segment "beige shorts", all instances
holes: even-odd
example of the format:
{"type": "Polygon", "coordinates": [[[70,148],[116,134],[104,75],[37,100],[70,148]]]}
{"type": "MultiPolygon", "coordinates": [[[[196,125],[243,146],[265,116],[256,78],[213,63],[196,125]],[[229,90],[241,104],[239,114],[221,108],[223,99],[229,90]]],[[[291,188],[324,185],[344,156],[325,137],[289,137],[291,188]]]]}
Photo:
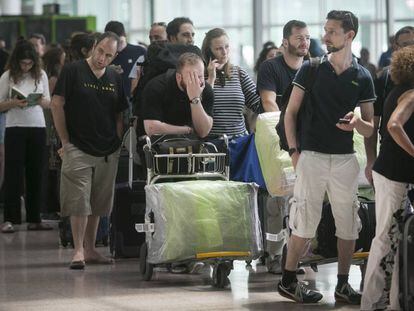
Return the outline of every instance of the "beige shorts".
{"type": "Polygon", "coordinates": [[[65,145],[62,158],[61,181],[60,189],[61,211],[62,216],[83,216],[88,215],[105,216],[110,214],[113,205],[114,189],[120,151],[119,150],[106,157],[96,157],[85,153],[72,144],[69,143],[65,145]]]}
{"type": "Polygon", "coordinates": [[[357,200],[358,176],[360,168],[355,154],[344,154],[340,155],[324,154],[311,151],[302,151],[296,168],[297,178],[295,183],[293,203],[290,210],[289,225],[294,235],[304,238],[313,238],[315,234],[321,218],[322,206],[326,191],[327,192],[332,211],[335,221],[337,237],[346,240],[357,240],[361,225],[358,215],[358,210],[359,206],[357,200]]]}

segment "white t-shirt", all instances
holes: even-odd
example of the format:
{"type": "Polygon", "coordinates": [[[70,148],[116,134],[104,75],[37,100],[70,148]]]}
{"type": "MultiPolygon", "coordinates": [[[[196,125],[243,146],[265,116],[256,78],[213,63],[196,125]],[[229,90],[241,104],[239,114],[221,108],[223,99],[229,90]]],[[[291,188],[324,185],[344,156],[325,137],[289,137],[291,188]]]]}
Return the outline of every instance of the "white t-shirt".
{"type": "MultiPolygon", "coordinates": [[[[40,79],[36,85],[34,80],[29,73],[23,75],[23,78],[16,85],[10,77],[9,71],[4,72],[0,79],[0,102],[10,98],[11,89],[14,85],[25,94],[36,93],[42,93],[46,99],[50,100],[48,81],[46,73],[42,69],[40,79]]],[[[45,127],[45,122],[43,108],[39,105],[26,108],[15,107],[6,112],[6,127],[45,127]]]]}

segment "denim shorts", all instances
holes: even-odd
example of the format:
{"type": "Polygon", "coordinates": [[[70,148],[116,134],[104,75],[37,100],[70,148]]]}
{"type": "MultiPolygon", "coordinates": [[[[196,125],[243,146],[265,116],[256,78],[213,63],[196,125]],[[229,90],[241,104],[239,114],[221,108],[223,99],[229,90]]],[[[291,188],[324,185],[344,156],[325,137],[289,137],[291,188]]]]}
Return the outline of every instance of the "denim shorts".
{"type": "Polygon", "coordinates": [[[0,113],[0,144],[4,144],[5,132],[6,118],[6,114],[4,113],[0,113]]]}

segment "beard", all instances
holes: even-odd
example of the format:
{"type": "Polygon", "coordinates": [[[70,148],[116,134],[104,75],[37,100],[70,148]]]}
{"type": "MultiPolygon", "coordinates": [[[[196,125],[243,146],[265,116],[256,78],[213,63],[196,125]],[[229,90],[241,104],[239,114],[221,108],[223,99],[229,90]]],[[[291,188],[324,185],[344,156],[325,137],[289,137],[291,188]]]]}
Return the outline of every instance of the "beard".
{"type": "Polygon", "coordinates": [[[331,45],[326,44],[327,51],[330,53],[333,53],[338,52],[344,48],[346,46],[344,45],[338,47],[331,44],[331,45]]]}
{"type": "Polygon", "coordinates": [[[303,51],[300,49],[289,43],[288,44],[288,53],[295,56],[299,57],[303,57],[307,55],[308,53],[308,49],[307,49],[304,51],[303,51]]]}

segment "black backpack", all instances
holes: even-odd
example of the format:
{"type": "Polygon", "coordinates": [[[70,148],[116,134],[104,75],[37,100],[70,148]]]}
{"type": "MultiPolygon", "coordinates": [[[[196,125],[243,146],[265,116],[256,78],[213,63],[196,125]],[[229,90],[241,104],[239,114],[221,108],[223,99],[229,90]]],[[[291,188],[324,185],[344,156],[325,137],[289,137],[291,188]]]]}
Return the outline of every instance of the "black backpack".
{"type": "Polygon", "coordinates": [[[134,91],[132,99],[133,114],[139,117],[141,115],[142,97],[143,90],[150,80],[166,72],[170,69],[175,69],[179,58],[183,53],[190,52],[196,54],[202,57],[201,51],[198,47],[191,45],[174,44],[162,42],[155,42],[148,47],[147,54],[144,62],[140,64],[143,68],[143,75],[141,76],[137,86],[134,91]]]}
{"type": "MultiPolygon", "coordinates": [[[[310,68],[305,84],[305,92],[303,100],[297,116],[296,131],[297,142],[298,140],[297,147],[301,148],[300,146],[301,129],[304,121],[310,121],[311,118],[312,108],[309,102],[310,100],[312,86],[316,79],[316,76],[320,61],[320,58],[310,58],[310,68]]],[[[276,126],[276,130],[280,140],[279,144],[281,149],[287,151],[289,150],[288,142],[286,137],[284,119],[286,110],[294,84],[292,82],[284,92],[279,106],[281,112],[279,121],[276,126]]]]}

